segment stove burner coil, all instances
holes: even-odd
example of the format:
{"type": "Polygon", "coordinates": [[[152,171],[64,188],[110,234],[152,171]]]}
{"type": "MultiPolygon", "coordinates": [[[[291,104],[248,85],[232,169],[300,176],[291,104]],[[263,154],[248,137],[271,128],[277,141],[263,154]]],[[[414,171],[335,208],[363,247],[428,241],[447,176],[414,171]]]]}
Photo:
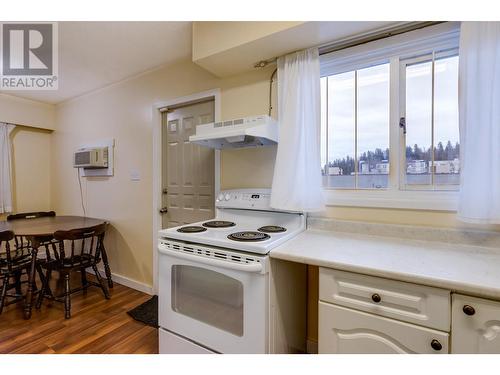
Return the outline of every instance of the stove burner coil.
{"type": "Polygon", "coordinates": [[[269,233],[278,233],[285,232],[287,229],[283,227],[274,225],[268,225],[258,228],[259,233],[260,232],[269,233]]]}
{"type": "Polygon", "coordinates": [[[270,238],[270,236],[264,233],[251,231],[246,231],[244,232],[236,232],[231,234],[227,236],[228,239],[236,241],[249,242],[261,241],[266,240],[270,238]]]}
{"type": "Polygon", "coordinates": [[[212,221],[209,221],[202,224],[204,227],[211,228],[222,228],[231,227],[237,225],[233,222],[220,220],[216,220],[212,221]]]}
{"type": "Polygon", "coordinates": [[[200,226],[187,226],[177,229],[177,232],[184,233],[197,233],[206,231],[207,229],[200,226]]]}

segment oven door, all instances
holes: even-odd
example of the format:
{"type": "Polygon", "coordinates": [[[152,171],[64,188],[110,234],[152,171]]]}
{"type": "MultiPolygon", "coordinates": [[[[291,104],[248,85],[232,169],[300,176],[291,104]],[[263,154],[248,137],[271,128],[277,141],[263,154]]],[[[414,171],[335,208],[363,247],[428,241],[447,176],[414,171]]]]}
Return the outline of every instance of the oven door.
{"type": "Polygon", "coordinates": [[[159,244],[159,324],[163,328],[220,353],[266,353],[268,349],[268,290],[267,257],[250,255],[246,259],[259,259],[249,263],[237,261],[238,257],[246,257],[246,255],[202,246],[161,240],[159,244]],[[185,251],[187,247],[191,252],[185,251]]]}

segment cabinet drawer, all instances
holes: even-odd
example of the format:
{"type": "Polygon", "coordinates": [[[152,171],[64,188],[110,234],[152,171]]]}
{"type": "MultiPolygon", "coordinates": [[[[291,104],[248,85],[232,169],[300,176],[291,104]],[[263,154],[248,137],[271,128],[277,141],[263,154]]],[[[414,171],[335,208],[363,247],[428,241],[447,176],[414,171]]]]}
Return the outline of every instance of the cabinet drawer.
{"type": "Polygon", "coordinates": [[[452,305],[452,353],[467,354],[500,354],[500,302],[457,294],[453,294],[452,305]]]}
{"type": "Polygon", "coordinates": [[[410,354],[414,353],[431,354],[447,354],[449,350],[449,333],[434,330],[346,308],[319,302],[319,354],[410,354]]]}
{"type": "Polygon", "coordinates": [[[450,302],[450,291],[370,276],[324,268],[320,268],[319,285],[319,294],[320,300],[400,320],[449,332],[451,311],[450,302]]]}

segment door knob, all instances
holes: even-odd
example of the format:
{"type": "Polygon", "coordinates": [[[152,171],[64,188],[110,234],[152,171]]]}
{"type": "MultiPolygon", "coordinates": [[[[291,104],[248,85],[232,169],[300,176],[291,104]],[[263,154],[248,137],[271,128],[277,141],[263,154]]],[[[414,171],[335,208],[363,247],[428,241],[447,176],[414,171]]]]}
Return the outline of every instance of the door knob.
{"type": "Polygon", "coordinates": [[[162,215],[163,214],[168,212],[168,208],[166,207],[161,208],[159,211],[162,215]]]}
{"type": "Polygon", "coordinates": [[[439,351],[442,349],[442,345],[441,344],[438,340],[434,339],[431,342],[431,346],[434,350],[439,351]]]}
{"type": "Polygon", "coordinates": [[[466,315],[471,316],[475,314],[475,310],[472,306],[468,305],[464,305],[463,307],[463,311],[466,315]]]}
{"type": "Polygon", "coordinates": [[[377,303],[381,302],[381,298],[379,294],[375,293],[376,294],[373,294],[371,298],[372,298],[373,302],[377,303]]]}

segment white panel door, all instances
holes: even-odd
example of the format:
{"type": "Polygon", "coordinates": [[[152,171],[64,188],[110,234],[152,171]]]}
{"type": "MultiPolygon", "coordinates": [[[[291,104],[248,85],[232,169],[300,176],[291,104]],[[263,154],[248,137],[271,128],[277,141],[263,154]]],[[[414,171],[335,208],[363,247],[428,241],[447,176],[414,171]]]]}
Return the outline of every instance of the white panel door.
{"type": "Polygon", "coordinates": [[[452,353],[475,353],[484,354],[491,353],[500,354],[500,302],[494,301],[462,295],[454,294],[452,300],[452,353]]]}
{"type": "Polygon", "coordinates": [[[432,354],[444,354],[448,353],[449,334],[444,332],[430,329],[403,322],[321,302],[319,302],[319,354],[413,354],[417,353],[432,354]]]}
{"type": "Polygon", "coordinates": [[[163,115],[162,134],[162,161],[163,169],[162,173],[163,205],[162,212],[163,216],[162,227],[166,228],[213,218],[214,214],[214,182],[215,175],[214,150],[194,144],[189,142],[189,136],[194,135],[197,125],[214,121],[214,100],[193,104],[169,110],[163,115]]]}

